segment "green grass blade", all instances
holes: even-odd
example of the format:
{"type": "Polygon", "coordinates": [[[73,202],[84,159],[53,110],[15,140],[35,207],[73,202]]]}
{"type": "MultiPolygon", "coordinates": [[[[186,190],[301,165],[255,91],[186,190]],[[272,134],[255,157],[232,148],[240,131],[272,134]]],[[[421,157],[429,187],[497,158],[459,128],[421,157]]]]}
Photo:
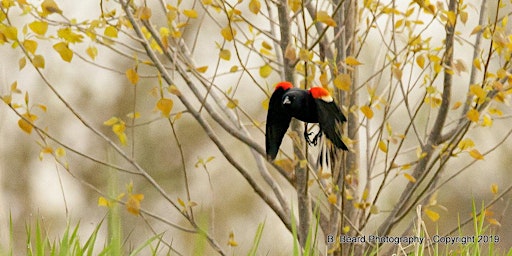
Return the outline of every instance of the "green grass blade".
{"type": "Polygon", "coordinates": [[[8,255],[11,256],[13,255],[14,237],[13,222],[12,218],[12,214],[13,213],[9,212],[9,248],[8,255]]]}
{"type": "Polygon", "coordinates": [[[263,231],[265,224],[266,221],[263,222],[258,225],[258,226],[254,239],[253,244],[249,252],[248,253],[249,256],[255,256],[260,243],[263,231]]]}
{"type": "Polygon", "coordinates": [[[156,239],[161,239],[163,235],[163,232],[152,237],[138,247],[133,251],[130,254],[130,256],[134,256],[140,253],[144,248],[148,246],[156,239]]]}
{"type": "Polygon", "coordinates": [[[70,226],[69,221],[68,221],[63,235],[60,241],[59,246],[59,251],[58,249],[59,254],[58,255],[60,256],[64,256],[68,255],[70,251],[69,236],[69,230],[70,226]]]}
{"type": "Polygon", "coordinates": [[[104,219],[104,217],[96,226],[94,230],[84,245],[84,248],[86,252],[87,256],[92,256],[93,254],[94,248],[96,241],[98,232],[103,223],[104,219]]]}
{"type": "MultiPolygon", "coordinates": [[[[299,249],[300,251],[300,248],[298,244],[298,236],[296,223],[294,215],[292,211],[291,216],[293,241],[293,255],[296,256],[300,256],[299,249]]],[[[292,204],[292,208],[293,210],[293,206],[292,204]]]]}
{"type": "Polygon", "coordinates": [[[40,256],[44,256],[45,254],[45,244],[46,244],[43,238],[43,233],[41,229],[41,224],[39,218],[38,218],[36,222],[35,239],[36,239],[35,242],[36,255],[40,256]]]}
{"type": "Polygon", "coordinates": [[[31,240],[32,231],[31,224],[29,223],[27,224],[25,224],[26,240],[26,255],[31,256],[33,255],[32,247],[33,247],[31,240]]]}

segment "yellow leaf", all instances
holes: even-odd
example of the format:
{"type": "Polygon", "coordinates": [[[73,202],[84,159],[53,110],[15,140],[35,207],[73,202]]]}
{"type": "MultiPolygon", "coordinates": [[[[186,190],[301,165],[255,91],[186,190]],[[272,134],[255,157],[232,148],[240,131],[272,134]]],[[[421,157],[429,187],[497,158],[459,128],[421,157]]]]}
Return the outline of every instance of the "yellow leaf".
{"type": "Polygon", "coordinates": [[[268,98],[264,99],[261,103],[261,108],[262,106],[264,110],[268,110],[268,103],[271,101],[269,100],[271,99],[268,98]]]}
{"type": "Polygon", "coordinates": [[[489,115],[485,114],[483,117],[482,126],[487,127],[491,127],[493,124],[493,120],[489,115]]]}
{"type": "Polygon", "coordinates": [[[127,114],[127,117],[133,119],[141,118],[139,117],[141,116],[140,112],[134,112],[136,113],[131,112],[127,114]]]}
{"type": "Polygon", "coordinates": [[[249,9],[252,13],[257,14],[259,13],[261,8],[261,4],[259,0],[251,0],[249,4],[249,9]]]}
{"type": "Polygon", "coordinates": [[[237,31],[233,28],[229,26],[226,27],[225,27],[221,30],[221,34],[224,39],[228,41],[232,41],[236,35],[237,33],[237,31]]]}
{"type": "Polygon", "coordinates": [[[333,82],[336,88],[337,88],[344,91],[349,91],[352,84],[352,82],[351,78],[349,74],[338,74],[340,75],[336,76],[333,82]]]}
{"type": "Polygon", "coordinates": [[[179,204],[183,207],[186,207],[186,205],[184,201],[180,198],[177,199],[177,200],[179,204]]]}
{"type": "Polygon", "coordinates": [[[41,55],[35,55],[32,60],[32,62],[34,66],[34,67],[43,69],[45,66],[45,60],[43,56],[41,55]]]}
{"type": "Polygon", "coordinates": [[[197,66],[196,71],[200,73],[205,73],[207,71],[208,67],[209,66],[200,66],[202,67],[198,67],[197,66]]]}
{"type": "Polygon", "coordinates": [[[361,112],[367,117],[365,118],[371,119],[373,117],[374,113],[373,111],[369,106],[365,105],[360,108],[361,112]]]}
{"type": "Polygon", "coordinates": [[[350,227],[351,226],[347,225],[343,227],[342,232],[345,234],[349,232],[350,231],[350,227]]]}
{"type": "Polygon", "coordinates": [[[195,10],[191,9],[185,9],[184,11],[183,9],[183,14],[187,17],[193,19],[197,18],[198,17],[198,13],[195,10]]]}
{"type": "Polygon", "coordinates": [[[275,164],[280,167],[284,170],[289,173],[293,173],[295,166],[295,164],[290,160],[286,158],[285,159],[281,159],[275,160],[275,164]]]}
{"type": "Polygon", "coordinates": [[[62,13],[62,11],[55,2],[56,1],[50,0],[45,0],[41,3],[42,11],[43,9],[42,16],[45,17],[50,14],[55,13],[63,14],[62,13]]]}
{"type": "Polygon", "coordinates": [[[259,73],[262,78],[267,78],[272,72],[272,67],[268,64],[266,64],[261,67],[260,66],[259,73]]]}
{"type": "Polygon", "coordinates": [[[472,139],[467,138],[460,141],[457,147],[461,150],[466,150],[474,147],[475,145],[472,139]]]}
{"type": "Polygon", "coordinates": [[[20,59],[18,63],[19,67],[19,70],[22,70],[26,65],[26,59],[27,58],[24,57],[20,58],[20,59]]]}
{"type": "Polygon", "coordinates": [[[326,11],[318,11],[317,14],[317,21],[321,22],[329,26],[336,27],[337,25],[337,24],[332,18],[326,11]]]}
{"type": "Polygon", "coordinates": [[[494,218],[489,218],[488,220],[489,224],[501,227],[501,225],[499,221],[494,218]]]}
{"type": "Polygon", "coordinates": [[[446,12],[447,18],[447,23],[450,27],[451,26],[455,25],[456,17],[456,16],[455,12],[451,11],[447,11],[449,12],[446,12]]]}
{"type": "Polygon", "coordinates": [[[484,160],[484,156],[476,149],[472,149],[469,153],[471,157],[477,160],[484,160]]]}
{"type": "MultiPolygon", "coordinates": [[[[11,105],[12,99],[12,95],[5,95],[1,97],[5,104],[10,105],[11,105]]],[[[267,108],[265,109],[268,109],[268,104],[267,102],[267,108]]]]}
{"type": "Polygon", "coordinates": [[[170,115],[170,113],[173,107],[173,101],[170,99],[165,98],[161,98],[157,103],[156,105],[157,109],[161,111],[162,115],[166,116],[164,117],[169,117],[170,115]]]}
{"type": "Polygon", "coordinates": [[[481,25],[477,25],[472,31],[470,35],[472,35],[478,33],[482,30],[482,26],[481,25]]]}
{"type": "Polygon", "coordinates": [[[264,40],[261,44],[264,49],[271,50],[273,49],[272,45],[265,41],[264,40]]]}
{"type": "Polygon", "coordinates": [[[496,184],[492,184],[491,187],[491,192],[495,195],[497,195],[499,191],[498,185],[496,184]]]}
{"type": "Polygon", "coordinates": [[[328,198],[328,202],[333,205],[335,205],[337,202],[337,198],[336,194],[332,193],[330,194],[329,194],[328,198]]]}
{"type": "Polygon", "coordinates": [[[23,41],[23,47],[28,51],[33,54],[35,54],[35,52],[38,46],[38,43],[35,41],[27,39],[23,41]]]}
{"type": "Polygon", "coordinates": [[[231,57],[231,53],[230,51],[226,49],[222,49],[219,54],[219,57],[224,60],[229,61],[231,57]]]}
{"type": "Polygon", "coordinates": [[[354,66],[359,65],[363,64],[362,63],[358,61],[355,57],[351,56],[350,56],[345,59],[345,63],[348,65],[354,66]]]}
{"type": "Polygon", "coordinates": [[[142,194],[130,194],[126,203],[126,207],[127,211],[135,215],[139,215],[140,212],[141,202],[144,198],[144,195],[142,194]]]}
{"type": "Polygon", "coordinates": [[[66,154],[66,152],[64,148],[60,147],[56,149],[55,153],[57,157],[64,157],[66,154]]]}
{"type": "Polygon", "coordinates": [[[462,107],[462,102],[458,101],[454,103],[451,109],[454,110],[458,109],[461,105],[462,107]]]}
{"type": "Polygon", "coordinates": [[[12,26],[3,26],[1,27],[0,28],[0,43],[6,41],[5,38],[12,40],[17,40],[17,28],[12,26]]]}
{"type": "Polygon", "coordinates": [[[46,105],[41,104],[37,104],[35,105],[43,111],[43,112],[47,112],[47,108],[46,105]]]}
{"type": "Polygon", "coordinates": [[[385,153],[389,152],[388,151],[388,149],[386,143],[382,140],[380,140],[378,146],[381,151],[385,153]]]}
{"type": "MultiPolygon", "coordinates": [[[[468,13],[464,11],[461,11],[459,16],[460,18],[464,25],[465,23],[466,25],[466,23],[468,19],[468,13]]],[[[506,15],[505,17],[507,17],[506,15]]]]}
{"type": "Polygon", "coordinates": [[[41,151],[41,152],[45,154],[49,154],[53,153],[53,148],[49,147],[51,146],[45,146],[47,147],[43,147],[41,151]]]}
{"type": "Polygon", "coordinates": [[[415,183],[416,181],[416,180],[413,176],[408,173],[404,173],[403,176],[408,180],[410,181],[408,182],[415,183]]]}
{"type": "Polygon", "coordinates": [[[466,116],[470,121],[474,122],[478,122],[480,114],[479,114],[478,110],[477,110],[473,108],[469,110],[466,116]]]}
{"type": "Polygon", "coordinates": [[[143,6],[137,9],[137,16],[142,20],[149,20],[151,18],[152,14],[151,8],[143,6]]]}
{"type": "Polygon", "coordinates": [[[37,116],[29,113],[28,112],[22,115],[22,116],[26,118],[28,120],[21,118],[18,122],[19,127],[25,132],[29,134],[31,133],[33,128],[32,124],[36,119],[37,121],[37,116]]]}
{"type": "Polygon", "coordinates": [[[478,97],[478,103],[481,104],[485,101],[487,94],[482,87],[476,84],[474,84],[470,86],[470,94],[471,94],[478,97]]]}
{"type": "Polygon", "coordinates": [[[119,120],[119,122],[113,125],[112,126],[112,131],[115,133],[119,140],[122,145],[126,145],[127,138],[125,132],[126,128],[126,124],[121,120],[119,120]]]}
{"type": "Polygon", "coordinates": [[[428,218],[434,222],[436,222],[440,217],[440,215],[436,212],[432,210],[428,209],[425,209],[424,211],[428,218]]]}
{"type": "Polygon", "coordinates": [[[175,85],[172,85],[168,87],[168,91],[172,94],[179,96],[181,96],[181,92],[180,91],[175,85]]]}
{"type": "Polygon", "coordinates": [[[119,122],[120,121],[119,118],[115,117],[111,117],[111,118],[103,123],[103,125],[107,126],[111,126],[119,122]]]}
{"type": "Polygon", "coordinates": [[[235,241],[234,236],[234,234],[232,230],[229,235],[229,239],[227,244],[232,247],[234,247],[238,245],[239,244],[235,241]]]}
{"type": "Polygon", "coordinates": [[[378,214],[380,212],[379,209],[376,205],[372,205],[370,208],[370,213],[373,214],[378,214]]]}
{"type": "Polygon", "coordinates": [[[322,71],[320,76],[319,79],[321,86],[325,88],[328,86],[328,80],[327,73],[324,71],[322,71]]]}
{"type": "Polygon", "coordinates": [[[466,65],[462,59],[458,59],[454,61],[453,66],[455,70],[457,73],[458,74],[462,73],[467,71],[467,69],[466,65]]]}
{"type": "Polygon", "coordinates": [[[96,56],[98,55],[98,51],[96,47],[92,46],[89,46],[86,50],[86,52],[91,59],[94,60],[95,60],[96,56]]]}
{"type": "Polygon", "coordinates": [[[301,5],[302,1],[300,0],[288,0],[288,5],[290,9],[294,12],[297,12],[301,7],[301,5]]]}
{"type": "Polygon", "coordinates": [[[67,28],[62,28],[57,31],[57,33],[58,37],[63,39],[67,42],[72,43],[82,42],[83,36],[83,35],[73,32],[71,28],[69,27],[65,27],[67,28]]]}
{"type": "Polygon", "coordinates": [[[392,69],[392,73],[394,78],[398,80],[401,80],[402,76],[402,70],[400,68],[393,66],[392,69]]]}
{"type": "Polygon", "coordinates": [[[109,207],[110,205],[110,201],[104,197],[100,196],[98,199],[98,206],[100,206],[109,207]]]}
{"type": "Polygon", "coordinates": [[[502,116],[503,114],[503,112],[499,109],[492,107],[490,109],[489,107],[489,111],[488,109],[489,114],[498,116],[502,116]]]}
{"type": "Polygon", "coordinates": [[[481,63],[479,58],[475,58],[473,62],[473,64],[477,69],[481,71],[482,70],[481,67],[481,63]]]}
{"type": "Polygon", "coordinates": [[[423,55],[419,55],[418,57],[417,55],[416,61],[417,65],[421,68],[423,69],[424,67],[425,61],[425,57],[423,55]]]}
{"type": "Polygon", "coordinates": [[[304,61],[309,61],[313,59],[314,53],[313,52],[308,50],[309,49],[301,48],[299,51],[299,58],[304,61]]]}
{"type": "Polygon", "coordinates": [[[226,106],[231,109],[233,109],[237,107],[238,106],[238,102],[240,102],[236,99],[230,99],[227,104],[226,106]]]}
{"type": "Polygon", "coordinates": [[[108,37],[115,38],[119,37],[118,36],[118,31],[116,27],[112,26],[107,26],[104,31],[104,35],[108,37]]]}
{"type": "Polygon", "coordinates": [[[131,83],[135,85],[139,80],[139,76],[137,72],[134,68],[131,68],[127,70],[125,74],[126,74],[126,76],[130,82],[131,83]]]}
{"type": "Polygon", "coordinates": [[[285,55],[284,53],[285,58],[293,62],[297,59],[297,56],[295,48],[291,45],[293,44],[288,44],[285,50],[285,55]]]}
{"type": "Polygon", "coordinates": [[[72,60],[73,55],[73,51],[69,49],[68,45],[64,42],[61,42],[54,45],[53,46],[53,47],[59,54],[64,61],[69,62],[72,60]]]}
{"type": "Polygon", "coordinates": [[[238,67],[237,65],[233,65],[230,69],[231,74],[232,73],[235,72],[237,72],[239,68],[238,67]]]}

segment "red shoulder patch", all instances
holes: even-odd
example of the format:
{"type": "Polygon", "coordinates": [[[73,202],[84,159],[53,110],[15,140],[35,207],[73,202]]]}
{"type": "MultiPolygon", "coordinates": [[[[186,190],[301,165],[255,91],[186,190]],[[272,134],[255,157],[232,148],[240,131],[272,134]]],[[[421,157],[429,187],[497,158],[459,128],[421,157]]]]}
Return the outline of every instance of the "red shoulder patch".
{"type": "Polygon", "coordinates": [[[313,87],[309,89],[309,91],[314,99],[319,99],[323,100],[327,102],[332,102],[333,100],[333,99],[329,92],[325,88],[321,87],[313,87]]]}
{"type": "Polygon", "coordinates": [[[293,86],[290,82],[284,81],[282,82],[277,83],[276,87],[275,85],[275,90],[279,89],[277,88],[282,88],[283,90],[287,90],[293,88],[293,86]]]}

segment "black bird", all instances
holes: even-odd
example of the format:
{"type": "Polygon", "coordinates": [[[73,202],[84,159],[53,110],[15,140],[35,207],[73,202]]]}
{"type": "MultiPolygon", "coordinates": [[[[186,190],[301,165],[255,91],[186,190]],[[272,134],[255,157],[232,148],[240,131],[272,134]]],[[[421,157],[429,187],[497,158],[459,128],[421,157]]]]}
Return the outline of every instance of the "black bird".
{"type": "Polygon", "coordinates": [[[341,134],[340,125],[347,120],[339,108],[334,102],[332,97],[327,90],[321,87],[313,87],[308,90],[304,90],[296,88],[289,82],[280,82],[276,86],[274,91],[270,98],[266,124],[266,152],[268,160],[274,160],[290,123],[292,117],[307,123],[319,123],[320,131],[311,141],[306,130],[304,134],[307,142],[315,144],[322,131],[326,136],[337,148],[344,150],[348,150],[346,146],[341,139],[341,134]]]}

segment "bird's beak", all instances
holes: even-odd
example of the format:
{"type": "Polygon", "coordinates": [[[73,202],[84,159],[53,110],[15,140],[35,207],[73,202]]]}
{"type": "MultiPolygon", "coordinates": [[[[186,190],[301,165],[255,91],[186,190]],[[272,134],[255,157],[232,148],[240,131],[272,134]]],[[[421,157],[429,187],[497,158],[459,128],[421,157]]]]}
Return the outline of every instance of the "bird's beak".
{"type": "Polygon", "coordinates": [[[289,97],[287,96],[285,96],[282,102],[282,104],[291,104],[291,101],[289,97]]]}

